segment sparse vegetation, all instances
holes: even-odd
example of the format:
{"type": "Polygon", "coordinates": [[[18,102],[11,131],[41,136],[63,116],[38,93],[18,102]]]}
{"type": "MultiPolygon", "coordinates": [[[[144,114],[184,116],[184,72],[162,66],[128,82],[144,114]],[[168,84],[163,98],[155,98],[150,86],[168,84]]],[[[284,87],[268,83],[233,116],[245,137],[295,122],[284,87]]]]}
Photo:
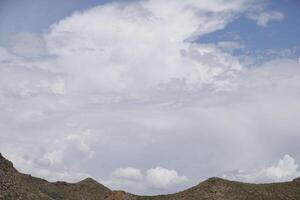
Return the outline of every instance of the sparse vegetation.
{"type": "Polygon", "coordinates": [[[20,173],[14,168],[12,163],[5,159],[0,153],[0,200],[300,200],[300,178],[294,180],[290,182],[267,184],[253,184],[243,183],[216,178],[211,178],[187,190],[177,193],[168,195],[148,196],[139,196],[120,191],[113,191],[101,184],[90,178],[84,180],[74,184],[63,182],[57,182],[51,183],[44,180],[20,173]]]}

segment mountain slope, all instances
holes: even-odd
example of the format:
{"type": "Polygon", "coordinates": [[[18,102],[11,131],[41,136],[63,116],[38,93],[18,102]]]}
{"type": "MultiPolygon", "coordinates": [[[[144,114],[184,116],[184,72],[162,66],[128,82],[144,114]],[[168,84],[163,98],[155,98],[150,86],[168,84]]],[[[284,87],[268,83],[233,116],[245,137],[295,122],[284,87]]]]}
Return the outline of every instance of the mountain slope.
{"type": "Polygon", "coordinates": [[[181,200],[185,199],[186,200],[300,200],[300,178],[294,180],[290,182],[267,184],[251,184],[243,183],[216,178],[211,178],[203,182],[198,185],[184,191],[177,193],[168,195],[148,196],[139,196],[120,191],[113,191],[92,179],[88,178],[77,183],[56,182],[52,183],[44,180],[20,173],[14,168],[12,163],[5,159],[0,153],[0,200],[181,200]]]}
{"type": "Polygon", "coordinates": [[[300,178],[296,179],[291,182],[282,183],[262,184],[250,184],[226,180],[218,178],[211,178],[203,182],[198,185],[186,190],[175,194],[167,195],[163,195],[151,197],[140,197],[136,200],[174,200],[180,199],[193,200],[300,200],[300,178]]]}
{"type": "Polygon", "coordinates": [[[18,200],[16,199],[25,200],[29,199],[44,200],[51,200],[55,199],[64,200],[103,200],[112,191],[99,183],[89,178],[75,184],[68,183],[64,182],[60,182],[50,183],[45,180],[33,177],[32,176],[19,173],[13,166],[11,162],[7,160],[0,154],[0,200],[18,200]]]}

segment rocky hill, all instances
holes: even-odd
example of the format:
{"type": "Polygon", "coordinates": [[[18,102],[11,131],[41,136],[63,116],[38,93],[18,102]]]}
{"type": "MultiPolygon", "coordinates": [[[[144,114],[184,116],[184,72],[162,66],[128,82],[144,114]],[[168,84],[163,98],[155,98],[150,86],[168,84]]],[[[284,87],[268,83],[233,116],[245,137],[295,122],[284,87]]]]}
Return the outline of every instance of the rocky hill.
{"type": "Polygon", "coordinates": [[[75,184],[68,183],[64,182],[57,182],[51,183],[39,178],[32,177],[32,176],[20,173],[14,168],[12,163],[5,159],[0,153],[0,200],[66,200],[102,200],[106,198],[112,191],[94,180],[90,178],[88,178],[75,184]]]}
{"type": "Polygon", "coordinates": [[[55,182],[49,182],[45,180],[33,177],[19,172],[14,168],[12,163],[6,159],[0,154],[0,200],[185,200],[268,200],[300,200],[300,178],[294,180],[290,182],[267,184],[250,184],[231,181],[218,178],[211,178],[203,182],[198,185],[184,191],[177,193],[168,195],[148,196],[139,196],[120,191],[113,191],[103,185],[92,179],[88,178],[77,183],[55,182]]]}

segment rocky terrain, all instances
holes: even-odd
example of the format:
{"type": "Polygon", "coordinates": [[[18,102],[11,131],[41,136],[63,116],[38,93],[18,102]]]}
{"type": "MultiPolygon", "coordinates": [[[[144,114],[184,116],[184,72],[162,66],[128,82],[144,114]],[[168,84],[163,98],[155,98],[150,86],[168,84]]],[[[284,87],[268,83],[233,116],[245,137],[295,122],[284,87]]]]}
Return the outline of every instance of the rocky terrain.
{"type": "Polygon", "coordinates": [[[203,182],[198,185],[184,191],[177,193],[168,195],[148,196],[139,196],[120,191],[113,191],[103,185],[92,179],[88,178],[77,183],[55,182],[52,183],[42,179],[33,177],[19,172],[14,168],[12,163],[6,159],[0,154],[0,200],[179,200],[183,199],[188,200],[300,200],[300,178],[294,180],[290,182],[266,184],[250,184],[231,181],[218,178],[211,178],[203,182]]]}

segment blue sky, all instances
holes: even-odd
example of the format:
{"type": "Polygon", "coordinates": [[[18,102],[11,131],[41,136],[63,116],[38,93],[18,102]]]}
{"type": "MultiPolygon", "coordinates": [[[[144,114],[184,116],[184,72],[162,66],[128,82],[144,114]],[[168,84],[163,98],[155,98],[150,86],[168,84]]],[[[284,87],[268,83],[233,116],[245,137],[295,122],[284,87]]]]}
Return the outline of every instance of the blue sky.
{"type": "MultiPolygon", "coordinates": [[[[300,3],[296,1],[291,1],[277,0],[268,3],[267,8],[281,11],[285,15],[285,19],[281,23],[275,22],[271,23],[266,27],[261,27],[256,25],[254,21],[248,19],[242,15],[239,19],[232,22],[224,29],[208,35],[200,39],[201,41],[212,42],[216,41],[219,38],[223,39],[225,38],[229,40],[234,39],[229,35],[233,33],[238,35],[249,49],[252,50],[277,49],[282,49],[300,46],[300,41],[299,37],[300,33],[300,26],[296,26],[299,22],[300,13],[299,11],[300,7],[300,3]]],[[[299,54],[299,50],[297,53],[299,54]]]]}
{"type": "MultiPolygon", "coordinates": [[[[242,15],[231,23],[224,29],[199,38],[200,42],[215,42],[221,40],[234,40],[233,35],[238,35],[249,51],[272,49],[278,50],[283,49],[296,48],[294,57],[300,55],[299,46],[300,48],[300,26],[296,26],[299,24],[300,12],[299,13],[300,3],[296,0],[276,0],[272,1],[265,1],[266,8],[268,9],[281,11],[285,15],[285,19],[281,23],[273,22],[266,27],[260,27],[256,25],[254,21],[248,19],[242,15]]],[[[23,0],[19,1],[15,0],[2,0],[0,3],[0,13],[1,43],[6,43],[10,36],[18,32],[40,32],[47,31],[50,25],[68,16],[77,11],[82,11],[92,7],[106,3],[113,2],[108,0],[91,0],[83,1],[79,0],[67,1],[62,1],[56,0],[50,1],[28,0],[23,0]]]]}
{"type": "Polygon", "coordinates": [[[174,192],[192,186],[209,177],[216,176],[247,182],[269,182],[288,181],[300,175],[299,125],[300,113],[300,49],[299,2],[295,0],[184,0],[151,0],[119,1],[111,5],[109,1],[91,0],[0,0],[0,152],[13,161],[19,170],[50,180],[65,180],[75,182],[89,176],[114,189],[121,189],[140,194],[158,194],[174,192]]]}
{"type": "Polygon", "coordinates": [[[80,0],[66,1],[55,0],[51,1],[27,0],[20,0],[22,1],[14,0],[1,0],[0,5],[0,13],[1,21],[0,19],[1,35],[1,42],[5,42],[9,35],[19,32],[42,32],[47,30],[50,25],[72,14],[73,12],[80,11],[102,4],[110,1],[100,0],[92,0],[84,1],[80,0]]]}

